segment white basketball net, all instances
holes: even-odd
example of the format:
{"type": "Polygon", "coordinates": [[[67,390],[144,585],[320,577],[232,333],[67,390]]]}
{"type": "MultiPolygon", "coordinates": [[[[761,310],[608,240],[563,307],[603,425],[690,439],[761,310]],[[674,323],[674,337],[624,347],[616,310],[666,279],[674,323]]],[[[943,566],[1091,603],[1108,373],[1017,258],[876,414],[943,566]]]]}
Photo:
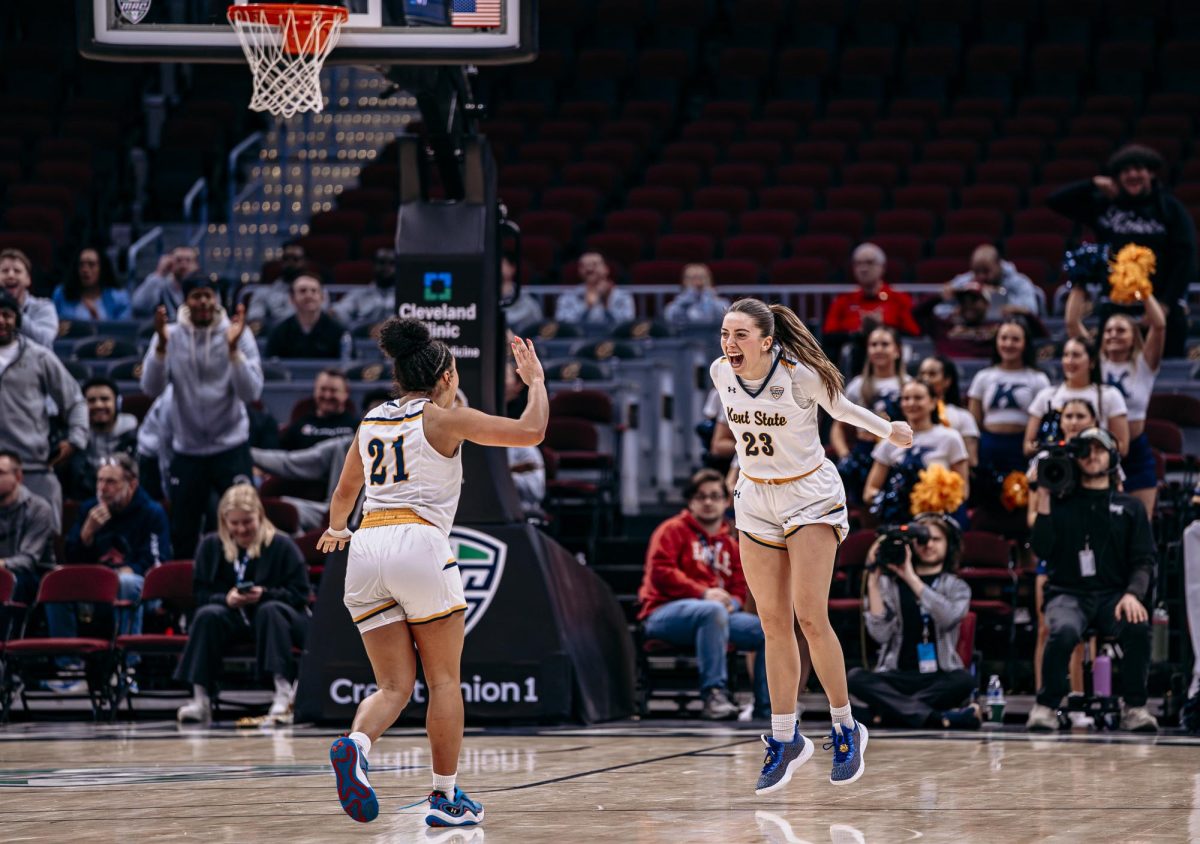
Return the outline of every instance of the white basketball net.
{"type": "Polygon", "coordinates": [[[305,111],[321,112],[324,104],[320,82],[320,71],[326,59],[336,44],[343,24],[348,17],[345,9],[315,6],[302,6],[280,10],[281,3],[260,7],[250,5],[230,7],[227,17],[238,36],[253,76],[253,95],[249,106],[251,110],[268,112],[286,118],[305,111]],[[301,11],[299,24],[296,9],[301,11]]]}

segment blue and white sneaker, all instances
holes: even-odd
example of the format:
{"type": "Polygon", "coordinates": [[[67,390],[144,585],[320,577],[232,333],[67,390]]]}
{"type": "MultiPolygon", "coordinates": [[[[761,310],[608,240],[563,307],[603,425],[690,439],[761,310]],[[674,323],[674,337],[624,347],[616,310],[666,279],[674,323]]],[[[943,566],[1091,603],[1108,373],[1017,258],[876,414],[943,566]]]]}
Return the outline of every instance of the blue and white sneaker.
{"type": "Polygon", "coordinates": [[[472,800],[459,788],[455,786],[453,799],[448,798],[444,792],[434,790],[429,796],[430,805],[425,820],[426,824],[431,827],[452,827],[471,826],[481,823],[484,818],[484,810],[481,804],[472,800]]]}
{"type": "Polygon", "coordinates": [[[842,725],[835,725],[831,730],[829,742],[823,745],[823,749],[833,749],[833,761],[830,782],[835,785],[852,783],[858,780],[865,771],[864,755],[868,740],[868,734],[866,726],[856,722],[854,728],[849,730],[842,725]]]}
{"type": "Polygon", "coordinates": [[[814,744],[799,732],[796,726],[792,742],[780,742],[768,735],[760,736],[766,748],[762,770],[756,786],[755,793],[760,796],[779,790],[788,784],[794,772],[810,758],[814,751],[814,744]]]}
{"type": "Polygon", "coordinates": [[[330,760],[336,777],[339,800],[343,809],[349,817],[356,821],[365,823],[375,820],[379,813],[379,803],[375,792],[367,779],[368,761],[357,742],[347,737],[340,737],[332,743],[330,750],[330,760]]]}

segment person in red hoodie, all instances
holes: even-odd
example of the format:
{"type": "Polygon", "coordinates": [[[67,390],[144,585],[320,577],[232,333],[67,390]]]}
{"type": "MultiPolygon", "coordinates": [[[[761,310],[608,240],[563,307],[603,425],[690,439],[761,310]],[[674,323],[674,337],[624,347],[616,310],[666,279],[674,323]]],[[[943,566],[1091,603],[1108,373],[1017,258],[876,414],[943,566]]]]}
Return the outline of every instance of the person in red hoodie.
{"type": "Polygon", "coordinates": [[[723,475],[713,469],[702,469],[692,476],[684,490],[687,508],[659,525],[651,536],[639,599],[641,606],[639,617],[647,638],[695,648],[700,672],[700,687],[704,703],[703,717],[714,720],[732,719],[739,712],[727,688],[726,646],[731,642],[739,649],[754,651],[754,716],[765,717],[770,713],[763,632],[758,616],[744,611],[747,591],[737,542],[724,517],[730,499],[723,475]]]}

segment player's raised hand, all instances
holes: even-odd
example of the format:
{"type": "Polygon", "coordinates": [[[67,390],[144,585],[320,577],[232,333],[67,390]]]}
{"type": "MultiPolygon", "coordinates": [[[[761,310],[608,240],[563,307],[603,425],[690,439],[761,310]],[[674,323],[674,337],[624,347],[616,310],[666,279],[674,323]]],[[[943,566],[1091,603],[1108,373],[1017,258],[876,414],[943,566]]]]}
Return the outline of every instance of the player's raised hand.
{"type": "Polygon", "coordinates": [[[536,380],[544,380],[544,371],[531,340],[514,337],[511,345],[516,365],[516,372],[523,382],[528,386],[536,380]]]}
{"type": "Polygon", "coordinates": [[[900,421],[895,421],[890,423],[891,427],[891,432],[888,437],[888,441],[892,444],[900,448],[910,448],[913,442],[913,433],[911,428],[906,422],[900,421]]]}

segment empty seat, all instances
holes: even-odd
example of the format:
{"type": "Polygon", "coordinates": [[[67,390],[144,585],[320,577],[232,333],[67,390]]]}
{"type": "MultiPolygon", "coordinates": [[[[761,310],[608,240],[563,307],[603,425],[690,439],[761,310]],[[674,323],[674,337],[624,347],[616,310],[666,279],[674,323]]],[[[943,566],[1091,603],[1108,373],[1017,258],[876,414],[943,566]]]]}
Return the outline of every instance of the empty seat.
{"type": "Polygon", "coordinates": [[[964,208],[947,214],[944,221],[944,230],[945,234],[966,235],[978,235],[988,241],[997,241],[1003,233],[1005,217],[1000,211],[989,208],[964,208]]]}
{"type": "Polygon", "coordinates": [[[827,189],[825,196],[827,208],[831,210],[851,209],[860,212],[865,216],[872,216],[883,206],[885,198],[885,192],[883,188],[870,185],[851,185],[827,189]]]}
{"type": "Polygon", "coordinates": [[[912,165],[908,172],[909,181],[911,185],[935,185],[944,186],[953,190],[958,190],[966,182],[966,166],[960,162],[940,161],[926,161],[912,165]]]}
{"type": "Polygon", "coordinates": [[[671,229],[673,233],[684,234],[701,234],[714,239],[723,239],[731,229],[731,215],[724,210],[709,210],[693,210],[681,212],[674,217],[671,222],[671,229]]]}
{"type": "Polygon", "coordinates": [[[573,237],[576,226],[576,219],[567,212],[551,210],[525,212],[518,220],[523,234],[545,236],[554,240],[560,247],[569,244],[573,237]]]}
{"type": "Polygon", "coordinates": [[[799,214],[791,210],[761,209],[743,212],[738,219],[738,230],[745,234],[768,234],[784,238],[790,238],[795,234],[799,226],[800,218],[799,214]]]}
{"type": "Polygon", "coordinates": [[[1026,189],[1033,183],[1033,166],[1031,162],[1016,160],[988,160],[977,165],[975,169],[975,179],[978,184],[1013,186],[1019,189],[1026,189]]]}
{"type": "Polygon", "coordinates": [[[960,202],[963,208],[982,208],[993,209],[1006,214],[1014,213],[1020,205],[1020,192],[1016,186],[1000,184],[977,184],[963,188],[960,192],[960,202]]]}
{"type": "Polygon", "coordinates": [[[685,193],[677,187],[661,185],[663,186],[643,186],[632,188],[626,196],[626,207],[632,209],[647,209],[656,211],[665,217],[669,217],[681,209],[685,201],[685,193]]]}
{"type": "Polygon", "coordinates": [[[603,225],[606,231],[615,232],[632,232],[641,235],[645,238],[652,238],[663,230],[664,215],[658,211],[646,209],[629,208],[611,212],[605,216],[603,225]]]}
{"type": "Polygon", "coordinates": [[[713,238],[702,235],[690,234],[669,234],[660,236],[656,240],[654,248],[654,256],[658,259],[675,260],[687,262],[706,262],[711,260],[716,252],[713,238]]]}
{"type": "MultiPolygon", "coordinates": [[[[782,142],[775,140],[748,140],[730,144],[726,150],[726,158],[732,163],[752,163],[762,167],[774,167],[782,160],[784,151],[782,142]]],[[[712,173],[712,179],[716,180],[716,173],[712,173]]]]}
{"type": "Polygon", "coordinates": [[[832,274],[832,265],[827,259],[815,256],[805,256],[784,259],[774,262],[768,270],[768,282],[773,285],[821,284],[830,282],[832,274]]]}
{"type": "Polygon", "coordinates": [[[815,211],[809,216],[808,229],[814,234],[837,234],[856,241],[861,239],[866,226],[866,215],[860,211],[847,209],[815,211]]]}
{"type": "Polygon", "coordinates": [[[944,215],[950,208],[952,195],[950,187],[943,184],[933,183],[926,183],[897,188],[891,193],[894,207],[898,209],[918,209],[927,211],[936,216],[944,215]]]}
{"type": "Polygon", "coordinates": [[[716,144],[701,140],[686,140],[668,144],[662,149],[661,157],[664,162],[680,161],[693,163],[706,170],[715,164],[719,156],[716,144]]]}
{"type": "Polygon", "coordinates": [[[686,191],[694,190],[701,181],[702,174],[699,166],[691,162],[676,162],[658,163],[647,168],[644,178],[645,185],[658,185],[674,187],[686,191]]]}
{"type": "Polygon", "coordinates": [[[751,261],[761,266],[765,266],[782,256],[785,241],[782,237],[770,234],[743,234],[727,238],[723,245],[723,256],[728,259],[741,259],[751,261]]]}
{"type": "Polygon", "coordinates": [[[933,246],[933,257],[959,259],[964,262],[969,259],[976,248],[990,241],[975,235],[969,234],[963,235],[952,234],[941,236],[935,239],[933,246]]]}
{"type": "Polygon", "coordinates": [[[912,142],[904,140],[888,139],[873,139],[859,144],[857,151],[859,161],[880,162],[887,162],[898,168],[906,168],[914,158],[914,146],[912,142]]]}
{"type": "Polygon", "coordinates": [[[715,186],[736,186],[755,189],[761,186],[766,180],[766,168],[759,164],[744,162],[735,162],[718,165],[712,168],[709,175],[710,183],[715,186]]]}
{"type": "Polygon", "coordinates": [[[890,189],[897,183],[899,176],[899,168],[894,164],[883,161],[861,161],[857,163],[846,165],[842,171],[842,179],[844,184],[848,186],[862,185],[873,186],[883,189],[890,189]]]}
{"type": "Polygon", "coordinates": [[[631,281],[635,284],[678,284],[681,278],[684,265],[683,261],[671,260],[653,260],[639,262],[633,265],[630,274],[631,281]]]}
{"type": "Polygon", "coordinates": [[[588,251],[598,252],[626,267],[631,266],[645,256],[646,238],[635,232],[607,231],[589,235],[585,241],[585,246],[588,251]]]}
{"type": "Polygon", "coordinates": [[[694,191],[692,198],[693,207],[697,209],[711,209],[720,210],[736,216],[750,207],[751,197],[750,191],[744,187],[726,186],[711,186],[694,191]]]}
{"type": "Polygon", "coordinates": [[[779,185],[801,186],[818,190],[824,190],[832,184],[834,174],[829,164],[819,163],[796,162],[782,165],[776,171],[775,180],[779,185]]]}
{"type": "Polygon", "coordinates": [[[763,271],[760,264],[756,262],[742,259],[733,259],[728,258],[709,261],[709,268],[716,284],[754,285],[760,283],[763,271]]]}
{"type": "Polygon", "coordinates": [[[1034,258],[1055,264],[1061,263],[1065,249],[1066,243],[1063,237],[1055,234],[1030,234],[1028,235],[1014,235],[1008,238],[1005,244],[1006,255],[1010,258],[1034,258]]]}
{"type": "Polygon", "coordinates": [[[901,281],[908,275],[909,269],[923,257],[925,238],[920,236],[905,234],[882,234],[877,232],[868,239],[881,248],[887,257],[888,270],[887,278],[894,281],[901,281]]]}
{"type": "Polygon", "coordinates": [[[877,235],[910,235],[925,239],[932,236],[936,227],[935,216],[931,211],[917,208],[897,208],[876,213],[874,220],[874,229],[877,235]]]}
{"type": "Polygon", "coordinates": [[[842,267],[848,263],[852,249],[856,240],[846,235],[832,234],[810,234],[795,238],[792,242],[792,252],[795,257],[814,258],[821,258],[828,262],[831,266],[842,267]]]}
{"type": "Polygon", "coordinates": [[[789,210],[805,216],[815,207],[817,199],[817,192],[813,187],[794,185],[783,185],[775,187],[771,187],[760,189],[757,194],[759,209],[768,209],[789,210]]]}
{"type": "Polygon", "coordinates": [[[1044,207],[1022,209],[1012,216],[1012,229],[1014,235],[1053,233],[1064,238],[1070,234],[1074,227],[1074,223],[1056,212],[1044,207]]]}

